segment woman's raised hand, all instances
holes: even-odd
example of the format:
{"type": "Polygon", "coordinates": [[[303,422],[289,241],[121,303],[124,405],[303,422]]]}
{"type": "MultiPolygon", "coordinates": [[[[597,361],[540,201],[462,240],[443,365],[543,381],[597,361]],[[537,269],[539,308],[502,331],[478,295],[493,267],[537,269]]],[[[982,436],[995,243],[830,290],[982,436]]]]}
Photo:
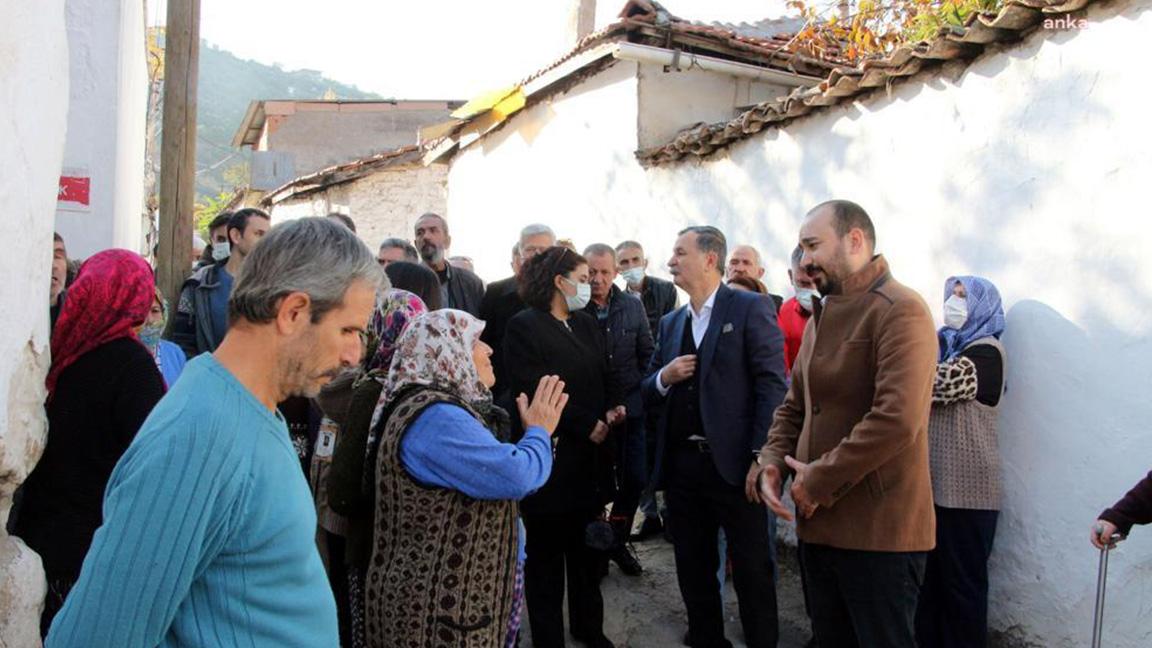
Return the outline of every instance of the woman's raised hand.
{"type": "Polygon", "coordinates": [[[535,393],[530,403],[526,394],[522,393],[516,399],[522,422],[525,429],[535,426],[543,428],[549,436],[553,434],[569,398],[568,394],[564,390],[565,384],[557,375],[549,375],[541,377],[535,393]]]}

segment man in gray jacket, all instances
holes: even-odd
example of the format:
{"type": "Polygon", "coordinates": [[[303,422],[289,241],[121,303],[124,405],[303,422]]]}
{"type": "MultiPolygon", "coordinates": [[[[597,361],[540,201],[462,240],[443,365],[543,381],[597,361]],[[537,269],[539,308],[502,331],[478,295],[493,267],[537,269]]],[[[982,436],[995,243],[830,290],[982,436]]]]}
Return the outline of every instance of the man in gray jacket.
{"type": "Polygon", "coordinates": [[[234,279],[254,245],[267,233],[271,226],[269,216],[259,209],[245,208],[234,213],[228,223],[227,230],[230,253],[226,260],[198,269],[183,285],[171,329],[170,339],[181,347],[189,358],[208,352],[213,352],[223,339],[228,327],[227,306],[234,279]]]}

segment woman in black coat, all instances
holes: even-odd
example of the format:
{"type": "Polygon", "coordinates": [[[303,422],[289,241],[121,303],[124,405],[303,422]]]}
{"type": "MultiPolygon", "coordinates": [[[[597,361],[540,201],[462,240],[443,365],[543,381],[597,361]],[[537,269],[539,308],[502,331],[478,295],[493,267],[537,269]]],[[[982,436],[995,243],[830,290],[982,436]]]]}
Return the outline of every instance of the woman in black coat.
{"type": "MultiPolygon", "coordinates": [[[[588,265],[582,256],[565,247],[553,247],[529,260],[522,269],[520,294],[528,308],[510,319],[504,338],[505,365],[512,394],[531,394],[544,375],[558,375],[564,382],[570,399],[552,439],[555,458],[551,476],[542,489],[522,501],[521,508],[527,534],[525,586],[533,643],[538,648],[564,647],[563,604],[566,572],[571,636],[595,648],[611,648],[614,644],[603,635],[603,602],[599,588],[598,568],[603,554],[589,546],[589,525],[602,517],[605,504],[612,500],[612,454],[607,442],[609,427],[625,418],[618,396],[608,395],[607,364],[601,335],[593,317],[581,311],[590,299],[588,265]]],[[[606,525],[594,525],[593,530],[604,530],[606,525]]]]}
{"type": "Polygon", "coordinates": [[[52,362],[46,381],[48,392],[46,410],[49,427],[44,453],[22,488],[22,499],[12,530],[41,556],[47,580],[47,593],[41,620],[41,634],[46,635],[51,623],[80,574],[82,563],[102,520],[103,497],[113,469],[166,389],[152,354],[141,342],[136,331],[147,319],[156,292],[152,269],[139,255],[125,250],[106,250],[86,260],[69,292],[51,337],[52,362]]]}

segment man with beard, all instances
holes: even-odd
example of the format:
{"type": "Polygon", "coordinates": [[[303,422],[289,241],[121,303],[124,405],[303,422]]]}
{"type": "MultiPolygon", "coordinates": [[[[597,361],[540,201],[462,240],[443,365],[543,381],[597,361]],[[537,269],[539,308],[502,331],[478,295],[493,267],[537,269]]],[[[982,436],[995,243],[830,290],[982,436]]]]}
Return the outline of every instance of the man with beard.
{"type": "Polygon", "coordinates": [[[777,410],[765,445],[747,480],[749,498],[760,496],[773,511],[788,520],[795,516],[780,501],[782,483],[792,475],[791,492],[798,516],[797,531],[815,640],[823,648],[851,646],[915,647],[914,620],[928,552],[935,545],[935,522],[929,467],[927,424],[937,356],[937,341],[931,315],[921,296],[893,279],[885,257],[875,254],[876,236],[871,219],[859,205],[842,199],[820,204],[809,212],[800,230],[801,263],[824,299],[813,302],[812,324],[805,329],[785,403],[777,410]]]}
{"type": "Polygon", "coordinates": [[[492,391],[496,403],[506,408],[515,406],[511,395],[507,393],[508,376],[504,366],[503,337],[509,320],[524,309],[525,305],[519,295],[517,278],[521,265],[529,259],[556,244],[556,236],[549,226],[541,224],[531,224],[522,229],[517,244],[513,247],[512,262],[513,276],[489,284],[483,295],[479,317],[487,323],[480,338],[494,350],[491,357],[496,379],[492,391]]]}
{"type": "Polygon", "coordinates": [[[441,216],[430,212],[424,214],[416,221],[414,243],[425,265],[437,273],[440,280],[444,307],[466,311],[475,316],[479,316],[481,303],[484,293],[484,282],[471,271],[449,264],[447,252],[451,244],[447,221],[441,216]]]}
{"type": "Polygon", "coordinates": [[[344,369],[359,364],[361,342],[382,276],[375,257],[349,229],[326,218],[304,218],[278,226],[250,253],[228,303],[232,325],[216,352],[192,359],[171,391],[159,402],[115,468],[104,497],[104,524],[97,532],[78,581],[53,624],[46,646],[254,645],[315,647],[338,645],[336,606],[315,544],[316,514],[311,495],[276,404],[293,395],[312,397],[344,369]]]}

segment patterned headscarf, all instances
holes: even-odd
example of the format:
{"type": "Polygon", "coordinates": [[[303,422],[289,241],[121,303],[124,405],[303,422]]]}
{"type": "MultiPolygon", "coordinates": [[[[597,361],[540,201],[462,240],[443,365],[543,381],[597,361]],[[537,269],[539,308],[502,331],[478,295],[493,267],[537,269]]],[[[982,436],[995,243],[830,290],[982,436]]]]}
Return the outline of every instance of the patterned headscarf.
{"type": "Polygon", "coordinates": [[[410,321],[428,311],[424,302],[415,294],[404,290],[392,288],[378,293],[374,312],[368,324],[368,331],[376,350],[366,359],[364,370],[366,374],[386,372],[391,364],[398,340],[410,321]]]}
{"type": "MultiPolygon", "coordinates": [[[[137,331],[138,338],[149,350],[154,355],[156,355],[163,332],[166,328],[169,315],[169,309],[167,301],[158,287],[155,290],[153,304],[159,303],[162,310],[162,319],[158,322],[154,324],[150,324],[146,321],[137,331]]],[[[151,316],[151,306],[150,304],[149,317],[151,316]]]]}
{"type": "Polygon", "coordinates": [[[966,301],[969,314],[964,325],[958,330],[943,326],[938,332],[938,338],[941,363],[954,358],[967,346],[976,340],[988,337],[1000,338],[1005,328],[1005,317],[1000,295],[996,287],[987,279],[974,276],[957,276],[946,279],[944,293],[945,301],[953,295],[953,288],[958,281],[963,285],[967,294],[966,301]]]}
{"type": "Polygon", "coordinates": [[[134,329],[144,322],[150,311],[155,294],[155,283],[152,269],[140,255],[127,250],[113,249],[95,254],[82,265],[75,281],[68,289],[68,294],[51,337],[52,362],[46,381],[50,399],[61,373],[83,355],[104,344],[125,337],[137,339],[134,329]]]}
{"type": "Polygon", "coordinates": [[[395,353],[380,398],[381,405],[390,403],[404,388],[415,385],[432,386],[451,393],[483,413],[491,408],[492,394],[480,380],[472,355],[473,348],[484,327],[484,322],[463,311],[451,309],[443,309],[424,314],[412,320],[397,342],[395,353]]]}

